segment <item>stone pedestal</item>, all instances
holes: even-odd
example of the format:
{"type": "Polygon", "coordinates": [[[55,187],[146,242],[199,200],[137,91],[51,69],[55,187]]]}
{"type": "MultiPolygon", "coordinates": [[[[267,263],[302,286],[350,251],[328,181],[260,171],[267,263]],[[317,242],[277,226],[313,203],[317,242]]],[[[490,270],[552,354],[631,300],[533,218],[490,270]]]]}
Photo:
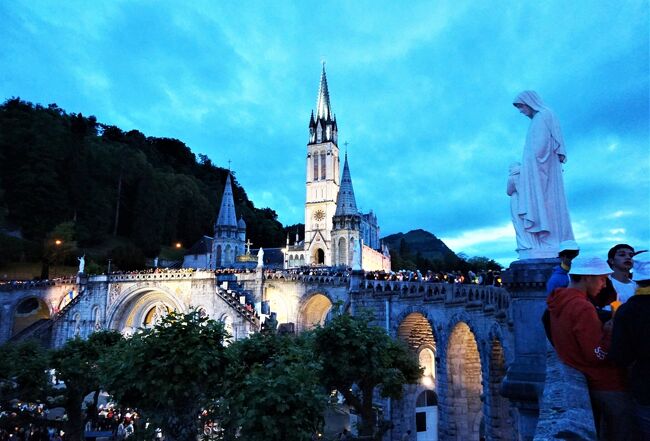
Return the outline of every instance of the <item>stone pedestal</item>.
{"type": "Polygon", "coordinates": [[[546,338],[541,318],[546,306],[546,282],[551,274],[553,267],[559,264],[559,259],[527,259],[513,262],[502,277],[505,288],[511,293],[511,306],[514,325],[515,357],[513,362],[509,367],[499,392],[510,400],[518,410],[517,426],[520,440],[532,440],[538,420],[541,397],[543,392],[546,368],[546,338]]]}

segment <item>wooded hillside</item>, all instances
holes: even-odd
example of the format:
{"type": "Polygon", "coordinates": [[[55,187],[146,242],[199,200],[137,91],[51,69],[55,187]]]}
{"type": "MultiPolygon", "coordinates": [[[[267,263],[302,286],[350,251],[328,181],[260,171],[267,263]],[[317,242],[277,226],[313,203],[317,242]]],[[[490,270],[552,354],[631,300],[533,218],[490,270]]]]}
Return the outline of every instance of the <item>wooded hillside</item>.
{"type": "MultiPolygon", "coordinates": [[[[17,258],[16,254],[45,254],[45,243],[62,224],[72,227],[72,234],[78,248],[95,247],[114,238],[121,238],[148,256],[156,256],[162,247],[178,242],[188,247],[203,235],[213,235],[213,229],[228,170],[217,166],[205,155],[196,155],[180,140],[147,136],[136,130],[126,132],[119,128],[98,122],[95,117],[66,112],[53,103],[45,107],[13,98],[0,105],[0,236],[1,259],[17,258]],[[19,232],[26,241],[19,246],[3,232],[19,232]]],[[[247,222],[247,235],[256,246],[271,247],[284,245],[285,235],[274,211],[269,208],[257,209],[248,198],[245,190],[233,179],[236,212],[247,222]]]]}

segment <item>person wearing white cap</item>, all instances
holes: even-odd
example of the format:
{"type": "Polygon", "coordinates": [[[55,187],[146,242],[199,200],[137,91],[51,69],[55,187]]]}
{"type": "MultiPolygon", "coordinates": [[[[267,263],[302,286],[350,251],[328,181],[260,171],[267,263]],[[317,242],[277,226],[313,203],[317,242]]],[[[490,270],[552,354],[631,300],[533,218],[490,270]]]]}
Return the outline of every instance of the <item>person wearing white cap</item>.
{"type": "Polygon", "coordinates": [[[611,321],[603,325],[594,307],[588,298],[594,299],[606,284],[606,279],[612,271],[604,260],[596,257],[588,258],[578,258],[573,260],[569,274],[571,283],[565,288],[560,288],[553,291],[547,300],[552,338],[556,352],[563,362],[583,373],[587,380],[598,437],[603,440],[630,440],[636,433],[632,416],[632,403],[626,391],[625,371],[606,358],[610,347],[611,321]]]}
{"type": "Polygon", "coordinates": [[[568,276],[572,260],[579,255],[579,245],[573,240],[567,240],[560,243],[560,247],[558,256],[560,259],[560,264],[554,268],[551,276],[547,282],[546,289],[547,287],[547,295],[551,293],[554,289],[566,287],[570,283],[569,274],[568,276]]]}
{"type": "Polygon", "coordinates": [[[634,400],[635,414],[643,440],[650,440],[650,261],[640,262],[635,260],[633,270],[633,279],[639,287],[634,295],[615,312],[610,358],[622,367],[628,369],[629,389],[634,400]]]}

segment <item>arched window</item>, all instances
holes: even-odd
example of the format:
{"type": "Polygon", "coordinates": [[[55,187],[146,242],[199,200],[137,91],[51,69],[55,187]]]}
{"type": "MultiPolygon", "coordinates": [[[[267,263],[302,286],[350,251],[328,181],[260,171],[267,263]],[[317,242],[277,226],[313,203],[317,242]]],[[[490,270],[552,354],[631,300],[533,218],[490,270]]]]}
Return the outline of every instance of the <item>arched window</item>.
{"type": "Polygon", "coordinates": [[[324,180],[326,179],[326,154],[325,152],[321,152],[320,156],[321,166],[321,179],[324,180]]]}
{"type": "Polygon", "coordinates": [[[314,181],[318,180],[319,177],[318,172],[319,168],[318,167],[318,160],[319,156],[316,152],[313,156],[313,179],[314,181]]]}

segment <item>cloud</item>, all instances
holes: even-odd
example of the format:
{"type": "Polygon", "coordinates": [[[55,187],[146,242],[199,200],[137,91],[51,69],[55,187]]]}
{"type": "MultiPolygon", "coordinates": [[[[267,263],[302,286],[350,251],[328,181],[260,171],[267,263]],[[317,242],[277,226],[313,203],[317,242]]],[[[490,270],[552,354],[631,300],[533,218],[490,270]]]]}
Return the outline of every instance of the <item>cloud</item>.
{"type": "Polygon", "coordinates": [[[576,237],[585,251],[601,255],[615,240],[650,245],[650,177],[649,43],[647,38],[649,16],[646,2],[633,1],[620,4],[558,1],[542,2],[413,2],[406,8],[393,2],[265,2],[229,3],[113,2],[104,4],[0,2],[0,64],[0,94],[5,98],[16,96],[39,103],[55,102],[68,111],[96,115],[101,122],[184,141],[194,152],[207,154],[216,164],[225,166],[229,159],[256,206],[271,206],[284,224],[303,222],[306,143],[309,115],[315,104],[322,59],[326,63],[333,109],[338,119],[340,142],[349,141],[349,160],[358,205],[377,214],[384,235],[421,227],[451,241],[453,250],[505,260],[516,258],[513,232],[508,235],[509,201],[504,191],[509,163],[520,160],[528,123],[511,105],[512,98],[523,89],[536,89],[559,117],[567,144],[569,160],[564,169],[565,187],[576,237]]]}

